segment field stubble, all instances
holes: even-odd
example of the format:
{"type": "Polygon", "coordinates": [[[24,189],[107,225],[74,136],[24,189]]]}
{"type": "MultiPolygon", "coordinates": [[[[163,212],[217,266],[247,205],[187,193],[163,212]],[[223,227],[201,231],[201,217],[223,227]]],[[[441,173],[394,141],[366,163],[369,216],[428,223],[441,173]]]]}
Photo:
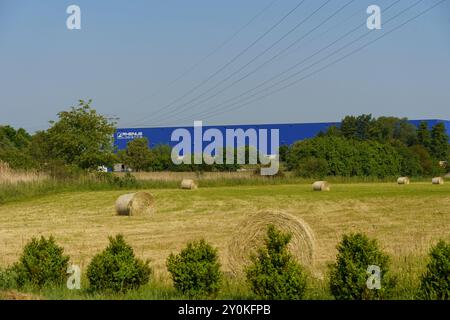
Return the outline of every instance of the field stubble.
{"type": "Polygon", "coordinates": [[[399,186],[393,183],[335,184],[329,193],[312,193],[310,185],[275,185],[205,188],[192,191],[173,189],[149,190],[155,196],[156,213],[143,217],[130,217],[116,216],[114,210],[115,199],[125,191],[72,192],[45,196],[26,201],[9,203],[0,206],[0,266],[4,267],[17,260],[24,245],[32,236],[53,235],[71,257],[71,261],[85,269],[91,258],[108,244],[108,236],[122,233],[134,248],[137,255],[142,258],[149,258],[158,278],[168,280],[168,275],[165,269],[165,260],[170,253],[179,251],[188,241],[204,238],[218,248],[224,271],[229,273],[230,267],[227,249],[235,231],[250,215],[262,210],[277,210],[296,216],[306,222],[315,234],[315,260],[311,271],[320,279],[324,278],[327,264],[335,260],[336,245],[345,232],[363,232],[379,241],[381,245],[393,258],[393,269],[402,272],[422,271],[424,258],[430,246],[439,239],[450,240],[450,185],[438,186],[422,183],[406,186],[399,186]]]}

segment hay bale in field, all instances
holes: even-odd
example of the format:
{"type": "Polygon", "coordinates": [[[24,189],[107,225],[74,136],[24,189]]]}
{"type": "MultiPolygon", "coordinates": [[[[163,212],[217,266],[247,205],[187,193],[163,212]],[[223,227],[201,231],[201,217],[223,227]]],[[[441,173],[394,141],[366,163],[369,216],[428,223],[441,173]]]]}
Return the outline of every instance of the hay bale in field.
{"type": "Polygon", "coordinates": [[[410,183],[410,179],[407,177],[399,177],[397,181],[398,184],[401,185],[409,185],[410,183]]]}
{"type": "Polygon", "coordinates": [[[313,186],[313,191],[330,191],[330,186],[328,182],[326,181],[317,181],[313,183],[312,188],[313,186]]]}
{"type": "Polygon", "coordinates": [[[228,246],[228,251],[227,255],[229,267],[231,271],[234,275],[242,275],[246,267],[251,262],[250,255],[256,253],[257,249],[264,245],[264,240],[267,234],[267,227],[271,224],[284,232],[288,232],[292,234],[292,239],[288,246],[289,250],[302,265],[309,267],[313,266],[315,247],[315,238],[313,232],[305,221],[295,216],[279,211],[273,212],[261,212],[251,215],[240,224],[236,229],[228,246]]]}
{"type": "Polygon", "coordinates": [[[153,213],[154,209],[154,200],[152,195],[146,192],[138,192],[136,193],[126,194],[119,197],[116,201],[116,212],[118,215],[129,216],[147,215],[153,213]]]}
{"type": "Polygon", "coordinates": [[[197,189],[198,187],[194,180],[188,179],[183,179],[181,183],[181,188],[184,189],[191,189],[189,190],[197,189]]]}
{"type": "Polygon", "coordinates": [[[432,179],[432,184],[439,185],[443,185],[444,183],[444,179],[441,177],[436,177],[432,179]]]}

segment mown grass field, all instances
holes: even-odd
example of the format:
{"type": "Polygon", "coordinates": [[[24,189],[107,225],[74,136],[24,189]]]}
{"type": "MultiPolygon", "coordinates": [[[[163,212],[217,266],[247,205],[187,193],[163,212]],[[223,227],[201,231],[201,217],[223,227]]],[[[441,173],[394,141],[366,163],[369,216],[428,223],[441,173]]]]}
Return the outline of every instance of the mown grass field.
{"type": "Polygon", "coordinates": [[[33,236],[52,235],[71,257],[71,262],[80,265],[84,271],[93,256],[108,244],[108,236],[122,233],[135,250],[138,257],[150,259],[155,272],[154,278],[163,284],[170,281],[164,265],[169,253],[179,251],[190,240],[204,238],[218,248],[224,272],[229,271],[227,247],[237,227],[250,215],[262,210],[281,210],[301,218],[308,223],[314,233],[316,242],[315,261],[310,271],[318,281],[325,278],[328,263],[333,262],[336,254],[335,248],[343,233],[362,232],[378,240],[382,247],[392,258],[392,270],[398,274],[404,286],[416,279],[425,266],[427,250],[439,239],[450,241],[450,185],[435,186],[428,183],[420,182],[405,186],[400,186],[394,183],[367,183],[333,184],[331,192],[312,192],[310,184],[292,184],[201,188],[197,190],[161,189],[148,190],[154,195],[156,202],[156,211],[153,215],[144,217],[124,217],[115,215],[114,204],[117,197],[127,191],[74,192],[49,195],[0,205],[0,267],[6,267],[17,260],[25,243],[33,236]]]}

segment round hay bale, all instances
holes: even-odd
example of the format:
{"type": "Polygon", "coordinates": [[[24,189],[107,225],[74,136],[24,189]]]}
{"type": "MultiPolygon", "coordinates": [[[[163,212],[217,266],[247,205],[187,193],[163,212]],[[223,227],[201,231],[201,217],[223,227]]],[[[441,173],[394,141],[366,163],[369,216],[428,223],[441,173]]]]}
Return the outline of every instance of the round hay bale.
{"type": "Polygon", "coordinates": [[[311,267],[314,263],[315,239],[313,232],[305,221],[295,216],[282,212],[260,212],[252,215],[245,219],[236,229],[228,246],[228,252],[227,257],[230,270],[235,275],[242,275],[246,267],[251,262],[250,256],[256,253],[258,248],[264,245],[264,240],[267,234],[267,227],[271,224],[284,232],[288,232],[292,234],[292,238],[288,246],[289,250],[294,256],[298,262],[307,267],[311,267]]]}
{"type": "Polygon", "coordinates": [[[397,181],[398,184],[401,185],[409,185],[410,183],[410,179],[407,177],[399,177],[397,181]]]}
{"type": "Polygon", "coordinates": [[[313,186],[313,191],[330,191],[330,186],[328,182],[326,181],[317,181],[313,183],[312,188],[313,186]]]}
{"type": "Polygon", "coordinates": [[[183,179],[181,183],[181,188],[184,189],[188,189],[193,190],[198,188],[197,184],[193,181],[195,180],[187,179],[183,179]]]}
{"type": "Polygon", "coordinates": [[[116,201],[116,214],[124,216],[130,216],[147,215],[153,213],[154,209],[154,200],[152,195],[146,192],[138,192],[136,193],[126,194],[119,197],[116,201]]]}
{"type": "Polygon", "coordinates": [[[432,184],[439,185],[443,185],[444,183],[444,179],[441,177],[436,177],[432,179],[432,184]]]}

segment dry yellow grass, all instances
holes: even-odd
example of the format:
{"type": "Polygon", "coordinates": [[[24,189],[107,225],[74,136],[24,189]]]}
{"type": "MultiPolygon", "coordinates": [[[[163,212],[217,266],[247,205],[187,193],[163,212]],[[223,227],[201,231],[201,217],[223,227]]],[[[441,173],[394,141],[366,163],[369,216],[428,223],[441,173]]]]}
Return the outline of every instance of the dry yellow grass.
{"type": "Polygon", "coordinates": [[[0,184],[10,184],[25,183],[42,181],[48,178],[48,176],[44,174],[33,171],[22,171],[12,170],[9,165],[5,163],[0,161],[0,184]]]}
{"type": "Polygon", "coordinates": [[[71,257],[72,261],[85,268],[94,254],[103,249],[108,243],[107,236],[122,233],[134,248],[139,257],[151,259],[157,274],[166,278],[165,261],[169,253],[178,251],[190,240],[204,238],[219,248],[224,271],[229,271],[227,248],[237,227],[251,215],[260,210],[281,210],[305,220],[314,232],[316,243],[314,273],[320,276],[324,274],[327,263],[333,261],[336,253],[336,245],[344,232],[363,232],[378,239],[384,249],[398,261],[407,256],[423,256],[429,247],[439,239],[450,240],[450,184],[436,187],[428,183],[413,184],[405,188],[394,183],[388,184],[334,184],[332,193],[313,193],[309,184],[301,185],[256,186],[212,188],[201,188],[194,193],[177,190],[150,190],[155,197],[156,213],[150,216],[138,217],[115,216],[114,202],[123,191],[69,193],[48,196],[24,202],[12,203],[0,206],[0,266],[5,266],[17,260],[24,244],[33,236],[53,235],[71,257]]]}

